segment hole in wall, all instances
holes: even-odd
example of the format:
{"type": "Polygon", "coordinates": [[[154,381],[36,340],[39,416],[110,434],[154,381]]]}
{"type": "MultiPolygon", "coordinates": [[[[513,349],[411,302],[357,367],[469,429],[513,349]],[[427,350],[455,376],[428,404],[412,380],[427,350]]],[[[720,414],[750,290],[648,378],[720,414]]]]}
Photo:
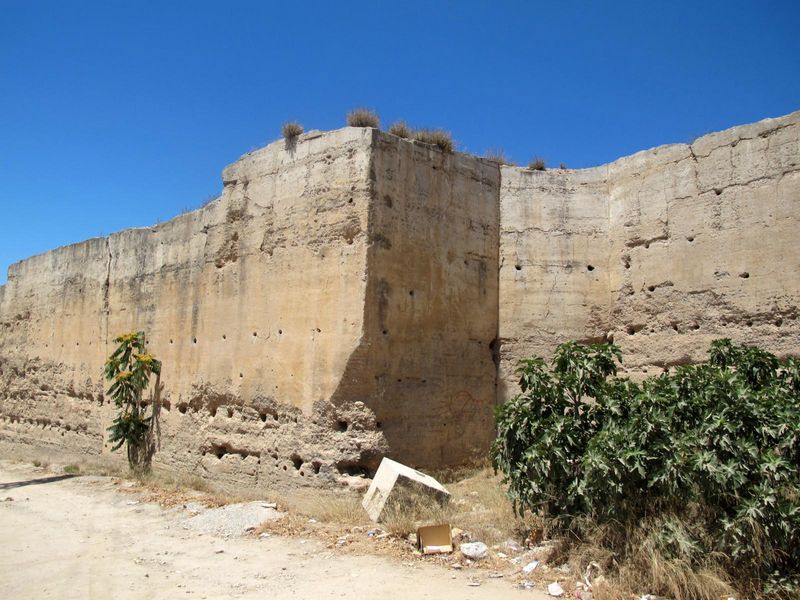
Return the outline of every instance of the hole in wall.
{"type": "Polygon", "coordinates": [[[234,413],[234,410],[231,408],[227,408],[227,414],[228,418],[232,418],[234,413]]]}
{"type": "Polygon", "coordinates": [[[382,423],[381,421],[377,421],[376,424],[376,428],[378,429],[382,429],[382,423]]]}
{"type": "Polygon", "coordinates": [[[222,337],[223,340],[227,339],[226,338],[226,334],[223,334],[222,337]]]}
{"type": "Polygon", "coordinates": [[[243,374],[241,371],[239,374],[239,378],[243,378],[243,374]]]}
{"type": "Polygon", "coordinates": [[[209,413],[211,417],[215,417],[217,412],[217,407],[215,406],[210,406],[209,409],[209,413]]]}
{"type": "Polygon", "coordinates": [[[278,332],[279,335],[282,335],[283,333],[282,329],[279,329],[278,332]]]}
{"type": "Polygon", "coordinates": [[[686,238],[689,243],[693,242],[695,238],[693,236],[689,236],[686,238]]]}
{"type": "Polygon", "coordinates": [[[171,344],[173,344],[173,339],[170,339],[169,342],[171,344]]]}
{"type": "Polygon", "coordinates": [[[777,319],[775,322],[775,326],[780,327],[781,327],[783,323],[782,319],[777,319]]]}
{"type": "Polygon", "coordinates": [[[410,290],[409,293],[410,296],[414,296],[414,290],[410,290]]]}
{"type": "Polygon", "coordinates": [[[671,327],[675,332],[679,331],[679,327],[677,322],[673,322],[672,324],[671,322],[671,327]]]}
{"type": "Polygon", "coordinates": [[[649,292],[654,292],[655,290],[655,286],[651,285],[647,288],[649,292]]]}
{"type": "Polygon", "coordinates": [[[747,327],[752,327],[753,325],[753,321],[747,321],[747,324],[746,322],[747,327]]]}
{"type": "Polygon", "coordinates": [[[253,337],[257,337],[257,332],[254,331],[252,334],[253,337]]]}
{"type": "Polygon", "coordinates": [[[717,196],[721,195],[723,190],[719,188],[715,188],[714,191],[717,196]]]}
{"type": "Polygon", "coordinates": [[[516,270],[518,271],[522,269],[522,266],[520,264],[516,264],[515,267],[516,270]]]}
{"type": "Polygon", "coordinates": [[[267,418],[267,414],[265,412],[261,412],[259,415],[260,419],[262,422],[266,422],[267,418]]]}
{"type": "Polygon", "coordinates": [[[739,274],[739,277],[744,279],[748,279],[750,276],[749,272],[743,272],[739,274]]]}
{"type": "Polygon", "coordinates": [[[337,423],[337,430],[341,432],[346,432],[348,429],[349,425],[347,421],[343,420],[338,420],[337,423]]]}
{"type": "Polygon", "coordinates": [[[195,338],[197,337],[193,338],[193,344],[196,344],[197,342],[197,338],[195,338]]]}
{"type": "Polygon", "coordinates": [[[388,330],[385,329],[382,331],[383,335],[388,335],[388,330]]]}
{"type": "Polygon", "coordinates": [[[591,272],[592,271],[596,268],[592,265],[587,265],[587,270],[591,272]]]}
{"type": "Polygon", "coordinates": [[[292,455],[291,460],[293,465],[296,470],[300,470],[304,463],[303,459],[297,455],[292,455]]]}
{"type": "Polygon", "coordinates": [[[318,461],[313,461],[312,464],[314,474],[319,474],[321,467],[321,463],[318,461]]]}
{"type": "Polygon", "coordinates": [[[178,409],[181,414],[186,414],[188,407],[188,405],[184,403],[180,403],[182,404],[179,404],[178,409]]]}
{"type": "Polygon", "coordinates": [[[629,335],[634,335],[636,332],[636,328],[632,325],[628,325],[626,328],[626,333],[629,335]]]}
{"type": "Polygon", "coordinates": [[[694,330],[698,330],[700,327],[700,325],[696,322],[692,324],[691,328],[694,330]]]}

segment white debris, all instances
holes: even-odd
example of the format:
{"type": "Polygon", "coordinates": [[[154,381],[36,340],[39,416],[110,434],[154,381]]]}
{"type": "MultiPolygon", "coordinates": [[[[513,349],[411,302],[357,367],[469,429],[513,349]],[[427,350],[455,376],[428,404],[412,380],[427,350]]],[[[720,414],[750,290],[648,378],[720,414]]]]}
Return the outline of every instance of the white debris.
{"type": "Polygon", "coordinates": [[[473,560],[479,560],[487,557],[488,549],[485,543],[479,542],[471,542],[467,543],[461,544],[459,548],[462,554],[466,557],[473,560]]]}

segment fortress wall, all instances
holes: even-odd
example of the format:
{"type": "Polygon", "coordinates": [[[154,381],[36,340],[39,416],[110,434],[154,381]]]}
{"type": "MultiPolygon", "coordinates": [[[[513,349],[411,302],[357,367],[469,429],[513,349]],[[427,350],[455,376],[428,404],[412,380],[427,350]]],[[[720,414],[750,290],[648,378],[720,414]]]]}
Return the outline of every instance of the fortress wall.
{"type": "Polygon", "coordinates": [[[800,253],[795,246],[800,225],[800,112],[701,137],[691,145],[669,145],[622,159],[610,165],[611,199],[612,286],[610,290],[614,303],[613,327],[614,339],[623,349],[626,367],[634,374],[660,372],[661,367],[705,360],[710,341],[723,337],[758,345],[780,355],[800,351],[800,324],[797,320],[800,297],[800,253]]]}
{"type": "Polygon", "coordinates": [[[133,229],[55,250],[14,265],[0,291],[0,444],[77,454],[107,453],[103,435],[115,412],[104,397],[100,371],[116,335],[134,329],[147,330],[150,349],[164,364],[157,464],[230,486],[360,485],[384,454],[419,467],[454,466],[485,450],[493,436],[492,406],[516,392],[515,366],[522,357],[551,355],[555,345],[565,340],[614,341],[623,348],[626,371],[637,379],[667,366],[704,359],[709,342],[719,336],[760,345],[781,355],[799,352],[800,254],[796,250],[800,202],[800,113],[701,137],[692,144],[659,147],[593,169],[533,171],[503,166],[463,154],[450,154],[375,130],[354,128],[306,134],[290,147],[282,140],[245,156],[224,171],[222,197],[206,206],[151,228],[133,229]]]}
{"type": "Polygon", "coordinates": [[[708,135],[689,145],[677,144],[645,151],[604,166],[586,170],[534,172],[504,166],[501,193],[501,268],[500,272],[501,398],[514,394],[517,388],[513,368],[521,357],[536,355],[550,358],[554,345],[564,341],[613,339],[623,350],[625,370],[634,378],[643,378],[668,366],[705,360],[711,340],[723,337],[761,346],[780,355],[796,354],[800,348],[800,325],[797,320],[800,301],[800,257],[796,241],[800,225],[800,112],[708,135]],[[592,261],[596,268],[589,274],[579,266],[592,261]]]}
{"type": "Polygon", "coordinates": [[[35,421],[41,415],[66,422],[72,432],[57,443],[69,449],[98,452],[104,449],[103,434],[114,410],[97,405],[105,386],[98,378],[115,336],[135,328],[147,331],[150,351],[163,361],[164,407],[161,416],[159,463],[209,476],[222,483],[241,484],[303,478],[340,479],[337,463],[357,460],[363,451],[383,448],[383,435],[374,431],[339,431],[338,420],[374,422],[369,411],[347,406],[338,411],[329,402],[351,353],[358,347],[363,333],[371,132],[350,128],[324,134],[309,133],[288,149],[282,140],[248,155],[225,170],[223,196],[203,208],[151,228],[131,230],[57,250],[15,265],[3,294],[0,354],[4,363],[0,389],[0,437],[37,445],[52,432],[35,421]],[[59,374],[49,391],[32,395],[35,376],[19,377],[19,370],[32,368],[59,374]]]}
{"type": "Polygon", "coordinates": [[[608,292],[610,268],[609,263],[607,168],[535,171],[513,167],[502,167],[500,206],[499,342],[499,373],[498,396],[502,401],[518,392],[516,368],[520,359],[532,356],[550,357],[556,345],[567,340],[601,340],[608,329],[611,306],[608,292]]]}
{"type": "Polygon", "coordinates": [[[364,340],[343,380],[348,383],[340,390],[342,400],[360,399],[373,410],[390,447],[389,455],[408,464],[431,467],[458,464],[487,449],[493,435],[492,411],[495,404],[495,371],[490,344],[496,335],[498,303],[497,274],[499,170],[495,164],[468,155],[444,153],[425,144],[411,142],[376,131],[372,170],[373,196],[369,227],[368,280],[364,340]]]}
{"type": "Polygon", "coordinates": [[[54,250],[11,266],[6,285],[0,288],[0,412],[0,438],[53,451],[69,447],[83,454],[99,454],[103,446],[104,421],[100,404],[104,392],[99,377],[105,350],[105,331],[104,294],[108,263],[107,242],[102,237],[54,250]]]}

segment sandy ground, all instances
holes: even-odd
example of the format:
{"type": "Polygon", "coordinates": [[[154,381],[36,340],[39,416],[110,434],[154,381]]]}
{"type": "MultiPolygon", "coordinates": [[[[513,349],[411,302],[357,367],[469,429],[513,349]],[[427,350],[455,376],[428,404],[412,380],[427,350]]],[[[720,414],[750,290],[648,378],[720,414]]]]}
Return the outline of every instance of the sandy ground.
{"type": "Polygon", "coordinates": [[[53,475],[23,464],[0,461],[0,598],[114,599],[341,598],[462,598],[467,599],[522,598],[541,600],[548,597],[538,590],[522,590],[501,579],[481,579],[479,587],[470,586],[473,575],[419,563],[402,563],[379,557],[336,554],[315,540],[273,537],[222,538],[187,530],[182,523],[191,515],[184,508],[168,509],[138,501],[134,495],[120,492],[109,477],[53,475]]]}

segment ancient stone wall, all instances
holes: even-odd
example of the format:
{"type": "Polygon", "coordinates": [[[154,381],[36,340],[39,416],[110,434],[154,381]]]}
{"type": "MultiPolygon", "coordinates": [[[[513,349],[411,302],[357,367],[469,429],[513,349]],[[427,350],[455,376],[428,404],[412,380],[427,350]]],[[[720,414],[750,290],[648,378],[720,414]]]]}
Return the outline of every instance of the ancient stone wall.
{"type": "Polygon", "coordinates": [[[565,340],[598,341],[606,332],[611,308],[608,292],[609,278],[609,244],[608,199],[605,167],[574,171],[559,170],[537,171],[503,166],[501,187],[500,290],[499,336],[497,344],[500,356],[498,391],[499,398],[506,398],[517,391],[515,370],[520,359],[532,356],[550,356],[556,345],[565,340]]]}
{"type": "Polygon", "coordinates": [[[800,258],[795,241],[800,225],[800,112],[704,136],[690,144],[663,145],[594,169],[533,172],[504,167],[501,200],[500,326],[502,347],[501,398],[517,391],[513,368],[522,357],[533,355],[549,357],[555,345],[561,341],[613,339],[623,350],[625,370],[635,379],[659,372],[665,367],[704,360],[710,341],[722,337],[755,344],[781,355],[800,353],[800,324],[797,320],[800,301],[800,258]]]}
{"type": "Polygon", "coordinates": [[[115,411],[105,398],[100,369],[116,335],[136,328],[147,331],[150,349],[164,364],[157,464],[231,486],[362,484],[384,455],[418,467],[452,466],[484,452],[493,436],[492,407],[516,391],[515,365],[523,356],[548,356],[562,340],[613,340],[623,348],[626,371],[636,379],[672,365],[701,360],[712,338],[729,337],[787,355],[799,349],[800,258],[794,244],[800,218],[800,113],[705,136],[692,143],[659,147],[592,169],[531,171],[441,150],[370,129],[351,128],[303,135],[291,146],[281,140],[245,156],[224,171],[222,197],[204,207],[153,227],[126,231],[51,251],[14,265],[0,291],[0,445],[82,454],[108,453],[104,433],[115,411]]]}
{"type": "Polygon", "coordinates": [[[306,478],[329,480],[348,476],[350,464],[359,463],[363,453],[384,452],[386,446],[369,410],[352,404],[336,409],[330,401],[352,352],[359,346],[363,331],[370,194],[368,179],[372,139],[370,130],[346,129],[324,134],[310,133],[289,148],[281,141],[247,155],[224,171],[222,197],[204,207],[152,228],[134,229],[49,252],[13,266],[0,298],[2,365],[0,380],[0,436],[6,440],[99,453],[108,449],[102,440],[113,410],[103,399],[102,365],[116,335],[137,328],[147,332],[150,351],[163,361],[164,406],[160,416],[160,447],[156,462],[235,484],[306,478]],[[343,432],[341,421],[358,425],[343,432]]]}
{"type": "Polygon", "coordinates": [[[361,400],[374,411],[389,444],[392,458],[414,465],[458,465],[487,448],[492,438],[496,372],[490,346],[497,332],[498,296],[497,288],[499,211],[498,207],[499,173],[496,165],[468,155],[444,153],[432,147],[376,132],[372,170],[373,200],[369,222],[368,280],[363,343],[345,374],[338,398],[344,402],[361,400]]]}

